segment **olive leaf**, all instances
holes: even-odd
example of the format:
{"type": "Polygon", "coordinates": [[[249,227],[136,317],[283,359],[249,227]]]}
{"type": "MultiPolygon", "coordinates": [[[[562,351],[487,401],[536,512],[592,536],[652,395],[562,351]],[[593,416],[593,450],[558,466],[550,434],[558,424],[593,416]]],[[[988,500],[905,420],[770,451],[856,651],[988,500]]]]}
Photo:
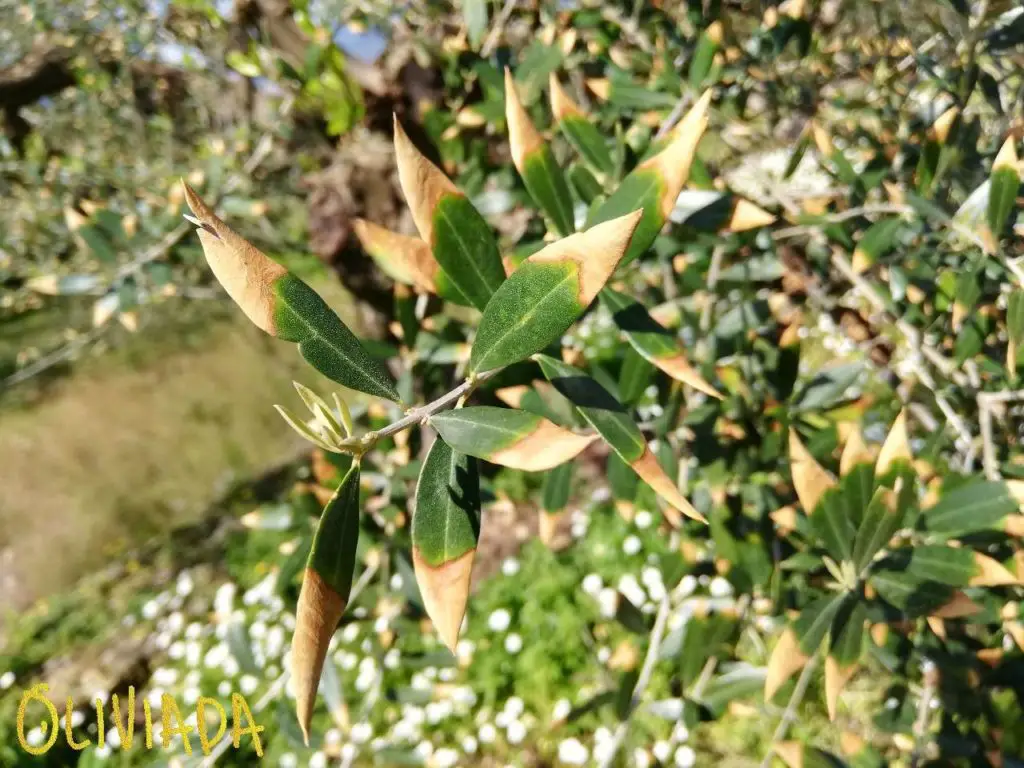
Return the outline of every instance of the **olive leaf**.
{"type": "Polygon", "coordinates": [[[359,491],[360,467],[354,463],[323,511],[307,562],[297,607],[295,628],[292,641],[292,675],[295,693],[297,718],[307,745],[309,741],[309,727],[323,665],[331,638],[346,607],[351,589],[359,534],[359,491]]]}
{"type": "Polygon", "coordinates": [[[454,450],[439,436],[431,446],[420,472],[416,493],[416,505],[412,520],[412,554],[415,574],[424,606],[444,644],[454,653],[467,604],[472,569],[480,529],[480,503],[479,480],[476,459],[454,450]]]}
{"type": "Polygon", "coordinates": [[[557,163],[551,150],[537,131],[520,101],[510,70],[505,68],[505,105],[512,159],[531,197],[548,217],[559,235],[566,236],[575,231],[572,197],[562,170],[557,163]]]}
{"type": "Polygon", "coordinates": [[[207,260],[217,279],[252,322],[269,334],[298,344],[300,353],[318,371],[344,386],[397,402],[401,401],[392,378],[382,365],[368,354],[359,341],[316,292],[225,225],[189,186],[183,182],[186,200],[195,217],[194,221],[207,260]]]}
{"type": "Polygon", "coordinates": [[[625,253],[641,215],[639,210],[627,215],[557,241],[528,257],[496,292],[483,313],[470,355],[470,371],[477,374],[518,362],[543,349],[560,337],[591,303],[616,268],[625,253]]]}
{"type": "Polygon", "coordinates": [[[474,306],[482,310],[505,279],[505,271],[495,238],[484,218],[444,173],[419,152],[400,125],[396,116],[394,120],[394,144],[401,186],[421,237],[430,247],[432,254],[456,290],[474,306]]]}
{"type": "Polygon", "coordinates": [[[666,510],[666,516],[676,527],[682,523],[676,510],[693,519],[706,522],[705,518],[690,504],[661,467],[637,426],[620,403],[595,380],[579,369],[545,355],[537,355],[536,358],[544,374],[557,390],[573,403],[581,414],[624,462],[662,498],[670,505],[666,510]]]}
{"type": "Polygon", "coordinates": [[[596,434],[580,435],[563,428],[537,414],[523,410],[486,406],[475,406],[435,414],[431,419],[432,424],[447,443],[457,450],[499,465],[526,471],[542,471],[551,469],[574,458],[596,439],[596,434]]]}

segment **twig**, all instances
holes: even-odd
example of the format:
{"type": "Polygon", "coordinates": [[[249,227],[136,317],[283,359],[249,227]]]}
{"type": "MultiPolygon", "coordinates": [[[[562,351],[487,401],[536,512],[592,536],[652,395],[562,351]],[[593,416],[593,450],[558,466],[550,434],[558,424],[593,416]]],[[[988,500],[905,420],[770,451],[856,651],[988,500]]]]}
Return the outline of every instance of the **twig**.
{"type": "Polygon", "coordinates": [[[516,5],[516,0],[506,0],[506,1],[487,36],[480,50],[480,56],[485,59],[489,57],[497,44],[506,25],[516,5]]]}
{"type": "Polygon", "coordinates": [[[70,341],[62,347],[38,359],[32,363],[6,377],[0,384],[0,390],[7,389],[23,382],[72,357],[80,350],[100,337],[107,329],[109,325],[103,325],[92,329],[70,341]]]}
{"type": "MultiPolygon", "coordinates": [[[[931,702],[938,684],[938,674],[933,666],[927,666],[924,671],[924,687],[919,698],[916,716],[912,729],[915,744],[910,763],[911,768],[916,768],[920,763],[923,753],[925,731],[931,707],[931,702]]],[[[926,661],[925,664],[932,665],[932,661],[926,661]]]]}
{"type": "Polygon", "coordinates": [[[655,140],[663,138],[671,131],[681,118],[684,112],[691,100],[691,94],[687,92],[683,94],[674,106],[672,110],[662,123],[655,135],[655,140]]]}
{"type": "Polygon", "coordinates": [[[432,415],[456,403],[464,395],[468,395],[476,386],[497,374],[501,369],[495,369],[479,375],[472,380],[468,379],[455,388],[439,398],[423,406],[410,410],[404,417],[377,431],[368,433],[362,438],[365,443],[372,443],[402,431],[422,421],[432,415]]]}
{"type": "Polygon", "coordinates": [[[802,702],[810,683],[813,671],[817,663],[817,657],[813,656],[806,664],[800,676],[780,721],[772,737],[773,746],[769,750],[760,764],[760,768],[770,768],[772,757],[775,751],[775,744],[783,740],[788,732],[789,728],[796,716],[796,710],[802,702]]]}
{"type": "Polygon", "coordinates": [[[988,479],[994,481],[999,480],[1000,476],[993,437],[992,412],[989,402],[983,393],[979,393],[976,398],[979,412],[979,422],[982,441],[982,462],[985,474],[988,479]]]}
{"type": "Polygon", "coordinates": [[[657,661],[667,625],[671,604],[669,596],[665,595],[661,600],[645,658],[631,696],[628,710],[614,733],[610,747],[599,764],[600,768],[608,768],[612,763],[627,733],[629,720],[636,708],[651,679],[655,665],[657,661]]]}

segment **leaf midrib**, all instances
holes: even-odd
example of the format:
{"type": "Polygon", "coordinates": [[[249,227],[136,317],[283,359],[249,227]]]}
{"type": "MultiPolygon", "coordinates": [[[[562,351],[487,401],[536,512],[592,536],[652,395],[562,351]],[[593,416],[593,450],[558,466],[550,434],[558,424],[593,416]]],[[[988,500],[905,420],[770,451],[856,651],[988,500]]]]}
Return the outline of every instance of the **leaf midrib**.
{"type": "Polygon", "coordinates": [[[578,278],[578,266],[575,272],[571,271],[567,273],[551,287],[545,295],[535,303],[533,308],[519,318],[518,322],[509,325],[504,332],[491,344],[490,348],[481,358],[474,367],[475,372],[486,371],[485,362],[501,345],[510,334],[523,328],[551,298],[564,284],[578,278]]]}
{"type": "MultiPolygon", "coordinates": [[[[472,258],[471,250],[459,230],[454,224],[443,206],[439,206],[437,211],[448,227],[453,237],[457,242],[462,252],[467,256],[466,261],[471,265],[473,270],[479,279],[480,284],[492,295],[501,283],[500,281],[496,287],[491,287],[490,283],[482,272],[476,259],[472,258]]],[[[452,272],[448,271],[449,279],[453,278],[452,272]]]]}

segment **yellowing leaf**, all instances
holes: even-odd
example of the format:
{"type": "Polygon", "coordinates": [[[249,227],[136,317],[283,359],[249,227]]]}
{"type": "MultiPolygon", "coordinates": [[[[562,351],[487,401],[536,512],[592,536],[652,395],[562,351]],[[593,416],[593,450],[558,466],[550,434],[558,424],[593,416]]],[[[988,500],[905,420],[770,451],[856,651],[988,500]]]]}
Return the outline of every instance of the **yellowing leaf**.
{"type": "Polygon", "coordinates": [[[969,586],[1000,586],[1011,585],[1020,583],[1013,573],[996,560],[981,553],[975,552],[973,556],[978,573],[968,582],[969,586]]]}
{"type": "Polygon", "coordinates": [[[394,120],[394,145],[401,186],[415,223],[422,239],[428,244],[433,245],[434,213],[442,198],[448,195],[463,196],[458,189],[444,173],[419,152],[408,136],[395,115],[394,120]]]}
{"type": "Polygon", "coordinates": [[[698,145],[706,129],[708,122],[708,115],[712,92],[708,89],[690,109],[674,130],[669,144],[660,152],[640,165],[638,169],[653,169],[661,179],[664,186],[660,203],[660,213],[664,220],[668,218],[689,175],[690,167],[698,145]]]}
{"type": "Polygon", "coordinates": [[[398,282],[414,286],[429,292],[436,293],[435,276],[438,270],[438,264],[434,259],[429,245],[421,239],[393,232],[361,218],[356,218],[353,222],[353,228],[364,249],[390,278],[398,282]]]}
{"type": "Polygon", "coordinates": [[[666,516],[673,525],[677,527],[681,525],[681,520],[675,510],[679,511],[692,519],[706,523],[707,521],[686,499],[672,480],[664,471],[649,446],[645,446],[644,450],[640,457],[629,463],[633,470],[665,500],[671,505],[666,508],[666,516]]]}
{"type": "Polygon", "coordinates": [[[577,116],[584,117],[585,115],[581,107],[575,103],[561,85],[555,73],[551,73],[549,81],[550,91],[550,99],[552,111],[555,122],[560,122],[567,117],[577,116]]]}
{"type": "Polygon", "coordinates": [[[840,461],[840,475],[845,476],[858,464],[872,462],[872,454],[865,442],[859,424],[854,424],[850,430],[840,461]]]}
{"type": "Polygon", "coordinates": [[[790,677],[805,666],[810,658],[801,651],[798,638],[792,628],[786,628],[780,637],[770,657],[765,681],[764,696],[766,702],[772,700],[777,692],[790,677]]]}
{"type": "Polygon", "coordinates": [[[533,124],[521,103],[510,71],[507,66],[504,73],[505,93],[505,105],[506,119],[508,126],[510,147],[513,161],[520,174],[524,173],[526,157],[544,146],[543,140],[533,124]]]}
{"type": "Polygon", "coordinates": [[[835,659],[830,656],[826,658],[825,669],[825,689],[827,709],[830,721],[834,722],[836,718],[838,698],[844,688],[857,670],[857,664],[852,664],[842,668],[835,659]]]}
{"type": "Polygon", "coordinates": [[[276,313],[277,299],[273,284],[288,273],[284,267],[272,260],[224,224],[186,183],[184,187],[186,203],[198,219],[198,234],[208,262],[216,278],[252,322],[267,333],[277,336],[276,313]]]}
{"type": "Polygon", "coordinates": [[[897,461],[905,461],[910,465],[914,460],[911,452],[906,424],[906,418],[905,411],[901,411],[891,428],[883,444],[878,457],[875,470],[876,476],[881,477],[887,473],[897,461]]]}
{"type": "Polygon", "coordinates": [[[831,475],[823,468],[817,462],[804,446],[797,435],[795,430],[791,428],[789,435],[789,450],[793,485],[804,512],[809,515],[813,512],[824,493],[834,486],[835,482],[831,475]]]}
{"type": "Polygon", "coordinates": [[[297,607],[295,627],[292,644],[292,683],[296,696],[296,714],[305,742],[309,745],[309,728],[321,674],[331,638],[346,607],[346,599],[328,585],[315,569],[307,568],[304,576],[297,607]]]}

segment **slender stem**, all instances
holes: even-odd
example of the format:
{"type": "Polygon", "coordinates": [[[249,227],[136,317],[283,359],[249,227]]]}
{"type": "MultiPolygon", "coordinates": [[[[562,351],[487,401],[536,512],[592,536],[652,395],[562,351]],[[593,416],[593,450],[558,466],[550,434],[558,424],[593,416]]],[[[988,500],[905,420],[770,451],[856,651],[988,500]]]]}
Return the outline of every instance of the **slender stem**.
{"type": "Polygon", "coordinates": [[[627,733],[630,717],[638,705],[642,696],[650,682],[665,633],[672,604],[667,594],[661,600],[654,627],[651,634],[649,646],[639,675],[633,689],[628,711],[615,731],[611,745],[600,764],[600,768],[608,768],[612,763],[627,733]]]}
{"type": "Polygon", "coordinates": [[[484,373],[463,382],[458,386],[439,398],[423,406],[411,410],[402,418],[385,427],[378,431],[367,433],[363,438],[363,443],[369,446],[381,439],[388,437],[404,430],[420,422],[424,419],[455,404],[461,397],[466,396],[481,383],[496,375],[502,369],[498,368],[484,373]]]}
{"type": "Polygon", "coordinates": [[[773,746],[769,750],[760,764],[760,768],[769,768],[771,764],[771,759],[774,753],[774,745],[785,739],[788,729],[796,717],[796,710],[802,702],[811,681],[813,672],[817,663],[817,657],[813,656],[806,664],[799,678],[781,719],[772,737],[773,746]]]}

